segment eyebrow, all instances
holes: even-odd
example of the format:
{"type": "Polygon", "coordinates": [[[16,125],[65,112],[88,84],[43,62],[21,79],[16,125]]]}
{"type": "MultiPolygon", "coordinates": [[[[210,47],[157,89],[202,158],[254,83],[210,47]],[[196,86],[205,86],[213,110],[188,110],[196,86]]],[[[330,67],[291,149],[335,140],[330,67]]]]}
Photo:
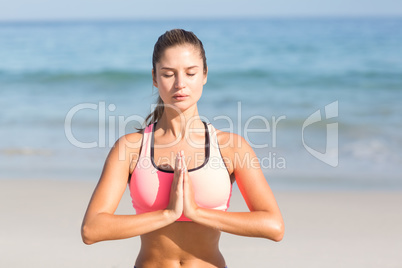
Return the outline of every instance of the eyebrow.
{"type": "MultiPolygon", "coordinates": [[[[175,70],[175,68],[167,67],[161,67],[161,69],[171,70],[175,70]]],[[[199,68],[199,66],[197,65],[193,65],[195,66],[186,67],[185,69],[199,68]]]]}

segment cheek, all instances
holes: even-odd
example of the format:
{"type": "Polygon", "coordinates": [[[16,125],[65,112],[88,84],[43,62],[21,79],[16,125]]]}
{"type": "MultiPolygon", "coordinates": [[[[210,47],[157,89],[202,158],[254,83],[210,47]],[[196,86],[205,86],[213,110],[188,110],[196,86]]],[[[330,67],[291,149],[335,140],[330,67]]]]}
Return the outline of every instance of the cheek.
{"type": "Polygon", "coordinates": [[[169,101],[170,95],[172,94],[171,90],[172,91],[174,87],[172,83],[168,81],[161,79],[162,80],[158,81],[158,91],[159,95],[161,98],[165,103],[169,101]]]}
{"type": "Polygon", "coordinates": [[[168,92],[167,89],[166,91],[164,87],[160,86],[158,89],[159,95],[163,100],[165,100],[165,96],[169,95],[168,94],[168,92]]]}
{"type": "Polygon", "coordinates": [[[158,88],[161,93],[163,92],[167,92],[171,90],[173,87],[173,82],[171,80],[167,79],[159,79],[158,82],[158,88]]]}
{"type": "Polygon", "coordinates": [[[203,90],[203,80],[202,78],[200,79],[196,79],[198,80],[194,85],[192,88],[194,98],[198,101],[200,98],[202,94],[203,90]]]}

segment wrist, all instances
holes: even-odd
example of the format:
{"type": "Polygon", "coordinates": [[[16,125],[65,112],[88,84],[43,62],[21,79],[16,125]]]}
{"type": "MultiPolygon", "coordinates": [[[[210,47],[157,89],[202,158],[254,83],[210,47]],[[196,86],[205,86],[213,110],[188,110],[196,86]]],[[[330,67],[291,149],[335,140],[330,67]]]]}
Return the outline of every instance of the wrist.
{"type": "Polygon", "coordinates": [[[197,221],[198,218],[199,220],[199,216],[200,210],[201,208],[197,206],[198,207],[196,207],[192,209],[190,210],[192,211],[187,211],[187,213],[185,213],[185,216],[193,221],[197,221]]]}
{"type": "Polygon", "coordinates": [[[166,209],[162,211],[162,213],[164,217],[168,222],[172,223],[176,221],[181,215],[177,216],[175,212],[171,210],[167,209],[166,209]]]}

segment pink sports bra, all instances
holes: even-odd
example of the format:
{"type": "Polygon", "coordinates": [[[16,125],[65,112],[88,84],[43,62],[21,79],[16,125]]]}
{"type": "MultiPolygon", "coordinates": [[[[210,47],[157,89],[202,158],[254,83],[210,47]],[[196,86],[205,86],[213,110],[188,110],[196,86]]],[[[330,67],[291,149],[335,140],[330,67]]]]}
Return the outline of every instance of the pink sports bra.
{"type": "MultiPolygon", "coordinates": [[[[157,166],[154,161],[154,127],[156,123],[146,126],[143,134],[142,149],[135,168],[131,176],[129,187],[132,200],[133,206],[138,214],[164,209],[168,206],[172,179],[173,181],[174,171],[168,170],[164,170],[157,166]]],[[[220,152],[215,128],[209,123],[203,122],[206,130],[205,139],[205,159],[203,165],[188,170],[193,187],[195,201],[200,207],[218,210],[226,211],[229,205],[232,190],[232,186],[229,173],[224,163],[220,152]]],[[[176,221],[192,221],[183,215],[176,221]]]]}

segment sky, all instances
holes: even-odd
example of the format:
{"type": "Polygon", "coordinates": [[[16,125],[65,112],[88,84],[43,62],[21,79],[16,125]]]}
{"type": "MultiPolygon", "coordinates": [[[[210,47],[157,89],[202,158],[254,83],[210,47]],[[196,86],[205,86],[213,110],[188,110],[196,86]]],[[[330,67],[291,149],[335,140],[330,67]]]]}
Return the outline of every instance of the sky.
{"type": "Polygon", "coordinates": [[[178,0],[146,0],[140,1],[126,0],[5,0],[0,0],[0,21],[31,20],[71,20],[126,19],[177,19],[204,18],[275,17],[306,17],[353,16],[357,17],[366,16],[402,16],[402,0],[279,0],[241,0],[204,0],[200,1],[178,0]]]}

